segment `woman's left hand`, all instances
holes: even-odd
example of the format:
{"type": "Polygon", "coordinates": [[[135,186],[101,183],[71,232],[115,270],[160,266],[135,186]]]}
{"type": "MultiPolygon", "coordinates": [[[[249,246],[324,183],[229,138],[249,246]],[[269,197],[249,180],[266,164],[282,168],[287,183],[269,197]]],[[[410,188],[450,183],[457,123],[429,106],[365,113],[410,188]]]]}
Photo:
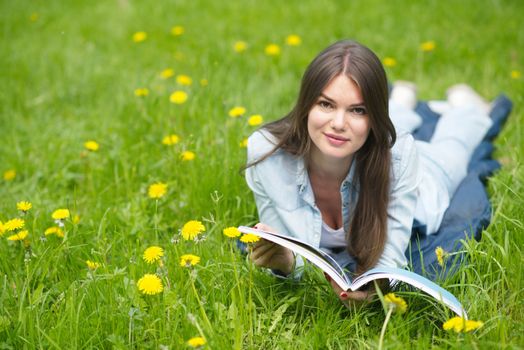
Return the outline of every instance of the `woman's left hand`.
{"type": "Polygon", "coordinates": [[[358,305],[366,303],[372,300],[375,291],[368,290],[344,291],[334,280],[329,277],[329,275],[325,274],[326,279],[329,281],[334,291],[338,297],[346,306],[353,305],[358,305]]]}

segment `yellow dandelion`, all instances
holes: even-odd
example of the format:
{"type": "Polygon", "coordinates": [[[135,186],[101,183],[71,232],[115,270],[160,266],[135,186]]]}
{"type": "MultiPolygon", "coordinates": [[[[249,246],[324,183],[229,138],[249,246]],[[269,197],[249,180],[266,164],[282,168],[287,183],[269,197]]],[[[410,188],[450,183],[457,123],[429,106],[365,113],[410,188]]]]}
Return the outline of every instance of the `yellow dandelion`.
{"type": "Polygon", "coordinates": [[[147,33],[143,31],[139,31],[139,32],[134,33],[132,37],[132,40],[136,43],[142,42],[146,40],[147,38],[147,33]]]}
{"type": "Polygon", "coordinates": [[[190,161],[194,160],[196,156],[194,152],[190,151],[183,151],[181,154],[181,159],[184,161],[190,161]]]}
{"type": "Polygon", "coordinates": [[[396,312],[401,313],[402,313],[406,312],[407,308],[407,304],[404,299],[398,296],[397,296],[393,293],[389,293],[384,296],[384,300],[388,308],[393,308],[396,312]]]}
{"type": "Polygon", "coordinates": [[[15,234],[7,237],[7,240],[14,241],[21,241],[25,239],[28,235],[28,230],[22,230],[15,234]]]}
{"type": "Polygon", "coordinates": [[[291,34],[286,37],[286,44],[289,46],[299,46],[301,43],[302,42],[301,37],[295,34],[291,34]]]}
{"type": "Polygon", "coordinates": [[[170,96],[170,102],[171,102],[175,104],[182,104],[186,102],[188,98],[188,94],[187,93],[183,91],[177,90],[178,91],[174,91],[170,96]]]}
{"type": "Polygon", "coordinates": [[[17,203],[17,209],[23,212],[27,212],[28,211],[32,208],[32,204],[29,202],[25,201],[21,201],[17,203]]]}
{"type": "Polygon", "coordinates": [[[443,329],[447,331],[452,330],[458,333],[463,332],[469,332],[473,330],[477,329],[483,326],[483,322],[481,321],[467,320],[460,317],[456,316],[446,321],[443,325],[443,329]]]}
{"type": "Polygon", "coordinates": [[[100,263],[91,261],[92,260],[85,260],[86,264],[89,270],[94,270],[98,269],[101,265],[100,263]]]}
{"type": "Polygon", "coordinates": [[[95,152],[99,150],[99,145],[96,141],[90,140],[89,140],[84,143],[84,147],[89,151],[95,152]]]}
{"type": "Polygon", "coordinates": [[[162,79],[166,79],[170,78],[174,76],[174,70],[170,68],[166,68],[160,72],[160,76],[162,79]]]}
{"type": "Polygon", "coordinates": [[[0,236],[3,236],[6,231],[4,224],[0,221],[0,236]]]}
{"type": "Polygon", "coordinates": [[[144,97],[149,95],[149,90],[146,88],[138,88],[134,90],[134,92],[135,96],[140,97],[144,97]]]}
{"type": "Polygon", "coordinates": [[[436,47],[436,43],[433,41],[426,41],[420,44],[420,50],[424,52],[428,52],[433,51],[436,47]]]}
{"type": "Polygon", "coordinates": [[[155,246],[151,246],[146,249],[143,254],[143,260],[148,263],[151,264],[160,261],[161,257],[164,256],[164,251],[161,247],[155,246]]]}
{"type": "Polygon", "coordinates": [[[163,285],[161,279],[155,274],[146,274],[138,280],[137,285],[138,288],[141,293],[149,295],[153,295],[161,293],[163,290],[163,285]]]}
{"type": "Polygon", "coordinates": [[[162,140],[162,144],[169,146],[177,144],[180,140],[179,136],[175,134],[165,136],[162,140]]]}
{"type": "Polygon", "coordinates": [[[16,218],[6,221],[3,226],[5,231],[13,231],[18,230],[24,227],[25,223],[25,222],[23,219],[17,218],[16,218]]]}
{"type": "Polygon", "coordinates": [[[248,139],[246,138],[244,138],[241,142],[240,140],[239,146],[242,148],[247,148],[248,143],[248,139]]]}
{"type": "Polygon", "coordinates": [[[199,263],[201,259],[200,257],[192,254],[184,254],[186,255],[182,255],[180,259],[180,266],[185,267],[190,267],[195,265],[199,263]]]}
{"type": "Polygon", "coordinates": [[[200,81],[200,85],[204,87],[208,85],[209,83],[207,79],[201,79],[200,81]]]}
{"type": "Polygon", "coordinates": [[[247,50],[247,43],[244,41],[236,41],[233,46],[234,51],[238,53],[241,53],[247,50]]]}
{"type": "Polygon", "coordinates": [[[392,67],[396,66],[397,62],[396,59],[395,59],[391,57],[385,57],[382,62],[383,62],[384,66],[388,67],[392,67]]]}
{"type": "Polygon", "coordinates": [[[187,75],[181,74],[176,77],[176,82],[181,85],[188,86],[192,85],[192,78],[187,75]]]}
{"type": "Polygon", "coordinates": [[[229,110],[229,116],[234,118],[242,116],[246,112],[246,108],[241,106],[236,106],[229,110]]]}
{"type": "Polygon", "coordinates": [[[261,115],[257,114],[249,117],[248,121],[248,125],[252,126],[256,126],[262,124],[263,122],[263,118],[261,115]]]}
{"type": "Polygon", "coordinates": [[[511,78],[514,79],[519,79],[521,76],[521,72],[517,70],[512,70],[510,74],[511,78]]]}
{"type": "Polygon", "coordinates": [[[260,239],[260,237],[256,235],[252,234],[245,234],[240,237],[240,241],[244,243],[254,243],[259,241],[260,239]]]}
{"type": "Polygon", "coordinates": [[[281,49],[280,51],[280,47],[276,44],[270,44],[265,47],[265,54],[269,56],[276,56],[280,55],[281,49]]]}
{"type": "Polygon", "coordinates": [[[55,226],[47,228],[44,232],[44,235],[47,236],[52,235],[50,234],[55,234],[57,237],[62,238],[64,237],[64,233],[62,229],[59,227],[55,226]]]}
{"type": "Polygon", "coordinates": [[[39,18],[39,14],[37,13],[32,13],[29,18],[30,21],[33,22],[37,21],[39,18]]]}
{"type": "Polygon", "coordinates": [[[13,180],[16,176],[16,171],[13,169],[11,169],[4,172],[3,175],[4,180],[9,181],[13,180]]]}
{"type": "Polygon", "coordinates": [[[194,348],[198,348],[203,346],[206,344],[206,340],[202,337],[194,337],[190,339],[187,342],[188,345],[194,348]]]}
{"type": "Polygon", "coordinates": [[[185,28],[183,26],[177,25],[178,26],[173,26],[171,29],[171,34],[174,36],[180,36],[185,33],[185,28]]]}
{"type": "Polygon", "coordinates": [[[182,226],[181,233],[182,237],[186,240],[192,240],[200,234],[206,231],[206,229],[204,225],[203,225],[201,221],[193,220],[189,220],[191,221],[186,222],[183,227],[182,226]]]}
{"type": "Polygon", "coordinates": [[[149,186],[148,191],[148,196],[153,199],[157,199],[163,197],[167,192],[167,184],[161,182],[157,182],[149,186]]]}
{"type": "Polygon", "coordinates": [[[435,250],[435,252],[437,259],[438,263],[442,268],[444,265],[444,258],[446,254],[446,253],[442,247],[438,246],[435,250]]]}
{"type": "Polygon", "coordinates": [[[68,209],[56,209],[52,214],[52,218],[55,220],[62,220],[66,219],[70,217],[70,213],[68,209]]]}
{"type": "Polygon", "coordinates": [[[241,234],[241,232],[235,227],[228,227],[224,229],[223,230],[223,234],[228,237],[231,238],[235,238],[240,236],[241,234]]]}

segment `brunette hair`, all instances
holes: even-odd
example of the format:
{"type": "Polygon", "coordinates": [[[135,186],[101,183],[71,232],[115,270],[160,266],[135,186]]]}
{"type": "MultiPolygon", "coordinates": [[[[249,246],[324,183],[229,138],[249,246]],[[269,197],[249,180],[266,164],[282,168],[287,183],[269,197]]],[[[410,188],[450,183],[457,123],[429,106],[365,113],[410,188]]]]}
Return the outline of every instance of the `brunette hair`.
{"type": "Polygon", "coordinates": [[[291,112],[279,120],[269,123],[263,127],[275,137],[277,142],[273,150],[245,167],[250,167],[266,159],[278,149],[282,149],[294,155],[304,157],[307,162],[311,146],[311,140],[308,133],[307,122],[308,115],[324,89],[336,77],[343,74],[353,81],[360,89],[370,122],[370,133],[364,144],[355,154],[356,168],[355,177],[359,185],[358,199],[346,238],[348,253],[354,257],[357,263],[357,273],[361,273],[375,265],[382,254],[387,236],[387,209],[389,201],[391,154],[390,150],[396,139],[395,129],[389,117],[388,106],[388,90],[386,74],[378,57],[368,48],[354,41],[343,40],[335,43],[325,49],[310,63],[303,76],[297,101],[291,112]]]}

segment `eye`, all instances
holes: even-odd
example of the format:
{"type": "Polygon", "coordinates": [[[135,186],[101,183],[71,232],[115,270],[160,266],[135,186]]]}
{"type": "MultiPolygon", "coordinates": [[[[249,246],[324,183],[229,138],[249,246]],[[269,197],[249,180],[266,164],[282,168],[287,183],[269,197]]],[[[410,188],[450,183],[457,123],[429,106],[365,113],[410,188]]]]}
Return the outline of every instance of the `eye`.
{"type": "Polygon", "coordinates": [[[318,104],[322,109],[329,110],[333,108],[333,105],[328,101],[324,100],[320,100],[318,103],[318,104]]]}
{"type": "Polygon", "coordinates": [[[367,115],[367,110],[363,107],[355,107],[351,109],[350,112],[357,115],[367,115]]]}

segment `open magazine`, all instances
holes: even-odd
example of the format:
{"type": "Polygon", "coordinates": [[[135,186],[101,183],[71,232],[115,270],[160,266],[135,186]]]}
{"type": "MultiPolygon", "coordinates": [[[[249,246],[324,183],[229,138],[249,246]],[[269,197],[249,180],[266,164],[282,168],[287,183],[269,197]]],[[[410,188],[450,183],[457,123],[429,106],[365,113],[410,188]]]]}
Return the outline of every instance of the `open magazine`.
{"type": "Polygon", "coordinates": [[[455,296],[449,292],[428,279],[413,272],[398,268],[386,267],[380,267],[374,268],[362,274],[356,278],[353,278],[341,268],[339,264],[325,252],[306,243],[296,238],[280,234],[268,232],[245,226],[237,227],[241,233],[252,234],[285,247],[300,255],[325,272],[343,289],[347,291],[353,291],[357,290],[371,281],[381,279],[389,279],[393,284],[400,280],[425,292],[446,305],[454,312],[467,320],[467,315],[462,305],[455,296]]]}

